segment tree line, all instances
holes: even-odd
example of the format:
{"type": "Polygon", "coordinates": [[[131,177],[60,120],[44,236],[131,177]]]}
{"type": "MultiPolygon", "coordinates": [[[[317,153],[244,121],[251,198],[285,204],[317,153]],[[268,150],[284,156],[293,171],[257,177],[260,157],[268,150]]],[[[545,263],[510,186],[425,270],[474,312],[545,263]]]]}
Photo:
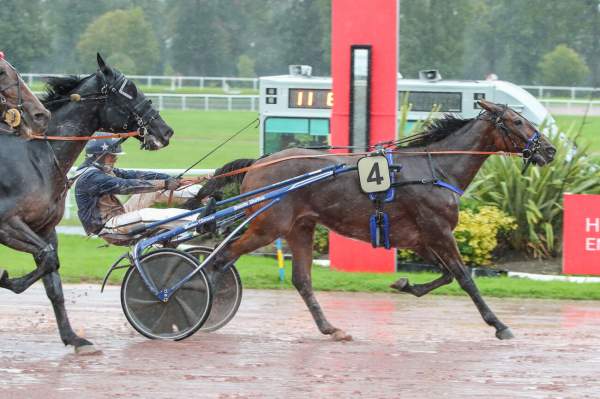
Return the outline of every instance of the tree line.
{"type": "MultiPolygon", "coordinates": [[[[286,73],[288,64],[310,64],[315,74],[330,75],[330,59],[331,1],[325,0],[0,0],[2,50],[18,69],[30,72],[87,73],[94,68],[95,52],[99,51],[118,68],[129,74],[151,74],[217,76],[256,76],[286,73]]],[[[492,72],[502,79],[522,84],[600,85],[600,0],[400,0],[400,71],[404,77],[415,77],[419,69],[438,68],[444,78],[481,79],[492,72]]]]}

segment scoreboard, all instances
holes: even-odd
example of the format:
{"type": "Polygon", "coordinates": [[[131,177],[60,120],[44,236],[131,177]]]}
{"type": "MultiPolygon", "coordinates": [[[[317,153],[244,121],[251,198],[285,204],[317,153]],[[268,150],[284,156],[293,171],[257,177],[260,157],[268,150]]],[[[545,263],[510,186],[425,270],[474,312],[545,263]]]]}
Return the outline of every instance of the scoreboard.
{"type": "MultiPolygon", "coordinates": [[[[335,101],[345,101],[333,97],[331,77],[313,77],[307,74],[291,74],[287,75],[263,77],[259,78],[260,94],[260,146],[261,154],[276,152],[289,147],[324,146],[329,144],[331,111],[335,101]]],[[[405,100],[409,105],[408,120],[405,132],[398,132],[399,135],[409,134],[414,122],[432,117],[432,108],[438,111],[433,116],[438,117],[448,112],[463,118],[472,118],[477,116],[481,110],[476,103],[478,99],[487,99],[494,102],[508,105],[519,111],[532,122],[539,125],[546,119],[552,125],[554,121],[542,104],[527,91],[509,82],[501,81],[470,81],[407,79],[398,78],[398,103],[400,107],[405,100]]]]}

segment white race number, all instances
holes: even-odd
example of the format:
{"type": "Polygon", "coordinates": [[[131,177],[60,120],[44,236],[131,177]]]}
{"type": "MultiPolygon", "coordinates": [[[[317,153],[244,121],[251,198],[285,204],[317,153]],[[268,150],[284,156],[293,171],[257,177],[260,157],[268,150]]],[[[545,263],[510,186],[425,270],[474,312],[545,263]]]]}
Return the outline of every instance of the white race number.
{"type": "Polygon", "coordinates": [[[383,192],[389,190],[391,186],[390,170],[388,161],[385,156],[368,156],[360,159],[357,165],[361,190],[366,193],[374,193],[383,192]]]}

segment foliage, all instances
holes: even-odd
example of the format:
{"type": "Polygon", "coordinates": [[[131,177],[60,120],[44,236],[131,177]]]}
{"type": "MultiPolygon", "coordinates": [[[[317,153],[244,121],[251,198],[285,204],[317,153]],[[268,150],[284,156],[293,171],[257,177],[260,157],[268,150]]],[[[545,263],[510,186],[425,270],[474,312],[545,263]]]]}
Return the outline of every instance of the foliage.
{"type": "MultiPolygon", "coordinates": [[[[454,235],[462,258],[465,264],[482,266],[491,264],[492,254],[498,243],[498,239],[499,235],[506,235],[516,228],[516,224],[514,219],[494,206],[480,206],[475,202],[469,202],[465,205],[461,204],[461,210],[459,216],[459,222],[454,231],[454,235]]],[[[408,262],[421,261],[412,250],[401,249],[398,254],[400,259],[408,262]]]]}
{"type": "Polygon", "coordinates": [[[221,2],[214,0],[189,0],[178,4],[175,9],[176,19],[172,46],[173,50],[174,66],[179,73],[185,75],[225,76],[234,74],[233,65],[227,61],[232,59],[230,37],[224,17],[221,13],[222,9],[221,2]]]}
{"type": "Polygon", "coordinates": [[[321,225],[317,225],[314,236],[313,248],[314,252],[318,255],[324,254],[328,254],[329,250],[329,230],[325,227],[321,225]]]}
{"type": "Polygon", "coordinates": [[[454,233],[460,252],[465,264],[480,265],[489,265],[491,261],[492,252],[496,247],[498,243],[497,239],[499,234],[505,234],[515,229],[516,226],[514,218],[508,216],[497,208],[492,206],[482,206],[477,210],[463,209],[459,215],[459,223],[454,232],[454,233]]]}
{"type": "Polygon", "coordinates": [[[464,33],[470,19],[472,4],[472,0],[457,0],[450,2],[443,0],[409,0],[401,2],[400,13],[400,49],[399,60],[401,73],[406,77],[416,77],[418,70],[432,68],[439,69],[444,78],[459,78],[463,76],[464,33]]]}
{"type": "Polygon", "coordinates": [[[582,58],[577,52],[563,44],[557,46],[554,50],[544,55],[538,66],[540,70],[541,74],[542,83],[547,85],[562,86],[572,86],[581,85],[589,73],[589,69],[582,58]]]}
{"type": "Polygon", "coordinates": [[[255,60],[244,54],[238,58],[237,68],[238,76],[243,77],[256,77],[255,66],[255,60]]]}
{"type": "MultiPolygon", "coordinates": [[[[149,74],[160,57],[158,41],[151,26],[147,20],[141,8],[134,8],[129,10],[117,10],[108,12],[91,23],[82,35],[77,47],[78,52],[81,62],[89,68],[96,68],[96,51],[108,57],[120,55],[129,57],[133,62],[133,70],[129,73],[138,74],[149,74]]],[[[119,70],[121,65],[113,65],[119,70]]]]}
{"type": "Polygon", "coordinates": [[[106,58],[106,62],[110,65],[118,66],[118,70],[125,74],[131,74],[135,73],[136,68],[135,63],[130,57],[122,53],[114,53],[106,58]]]}
{"type": "Polygon", "coordinates": [[[283,66],[294,64],[305,64],[313,66],[313,74],[318,75],[329,75],[329,67],[326,63],[327,58],[326,53],[326,49],[323,45],[323,36],[330,36],[330,31],[325,30],[324,24],[319,23],[322,19],[322,14],[325,9],[322,1],[316,0],[305,0],[301,1],[293,1],[286,13],[285,17],[281,16],[277,21],[276,28],[276,39],[279,44],[281,57],[280,61],[283,66]]]}
{"type": "Polygon", "coordinates": [[[530,167],[525,175],[521,175],[522,162],[509,157],[495,157],[487,161],[470,187],[466,195],[482,203],[496,206],[517,221],[517,227],[510,235],[510,243],[513,248],[529,253],[536,257],[547,257],[556,255],[561,249],[563,205],[563,193],[567,192],[575,194],[584,193],[600,193],[600,169],[587,155],[587,147],[578,145],[578,133],[572,127],[567,134],[560,134],[557,129],[548,136],[558,151],[552,164],[544,167],[530,167]]]}
{"type": "Polygon", "coordinates": [[[18,70],[31,70],[42,59],[50,54],[50,40],[48,36],[48,29],[42,22],[42,11],[45,6],[44,2],[40,0],[18,1],[3,1],[0,5],[0,19],[2,23],[0,26],[0,35],[2,38],[2,46],[1,50],[5,53],[7,60],[13,64],[18,70]]]}

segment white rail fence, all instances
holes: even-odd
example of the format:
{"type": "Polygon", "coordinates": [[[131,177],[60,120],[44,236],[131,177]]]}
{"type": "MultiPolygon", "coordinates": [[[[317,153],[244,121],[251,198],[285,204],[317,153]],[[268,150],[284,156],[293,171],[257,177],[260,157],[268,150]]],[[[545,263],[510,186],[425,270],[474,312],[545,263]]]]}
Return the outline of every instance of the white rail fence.
{"type": "Polygon", "coordinates": [[[551,86],[520,85],[520,87],[527,90],[539,99],[548,98],[557,98],[555,97],[570,98],[571,100],[580,99],[584,100],[592,98],[600,98],[600,88],[588,87],[551,86]]]}
{"type": "MultiPolygon", "coordinates": [[[[236,89],[244,88],[249,89],[258,90],[258,78],[228,77],[213,77],[191,76],[171,76],[149,75],[127,75],[127,77],[137,83],[142,84],[148,87],[167,87],[173,90],[184,88],[198,88],[202,89],[209,88],[219,88],[227,92],[236,89]]],[[[22,73],[21,75],[29,86],[35,83],[44,83],[47,77],[65,76],[62,74],[58,74],[50,73],[46,74],[34,73],[22,73]]]]}
{"type": "MultiPolygon", "coordinates": [[[[259,105],[259,96],[254,94],[238,94],[242,88],[258,90],[258,78],[217,77],[185,76],[130,75],[130,79],[150,87],[160,87],[166,90],[174,90],[184,88],[221,88],[225,94],[179,93],[150,93],[146,94],[160,110],[169,109],[215,111],[248,111],[257,112],[259,105]]],[[[521,87],[529,91],[541,101],[551,112],[556,114],[579,115],[589,111],[590,115],[600,115],[600,99],[600,89],[591,87],[547,86],[539,85],[522,85],[521,87]]],[[[36,83],[44,82],[44,78],[51,76],[65,76],[60,74],[23,73],[22,75],[29,85],[36,83]]]]}
{"type": "Polygon", "coordinates": [[[259,95],[225,95],[191,94],[159,94],[151,93],[145,95],[152,100],[159,110],[168,109],[191,110],[216,111],[258,111],[259,95]]]}

